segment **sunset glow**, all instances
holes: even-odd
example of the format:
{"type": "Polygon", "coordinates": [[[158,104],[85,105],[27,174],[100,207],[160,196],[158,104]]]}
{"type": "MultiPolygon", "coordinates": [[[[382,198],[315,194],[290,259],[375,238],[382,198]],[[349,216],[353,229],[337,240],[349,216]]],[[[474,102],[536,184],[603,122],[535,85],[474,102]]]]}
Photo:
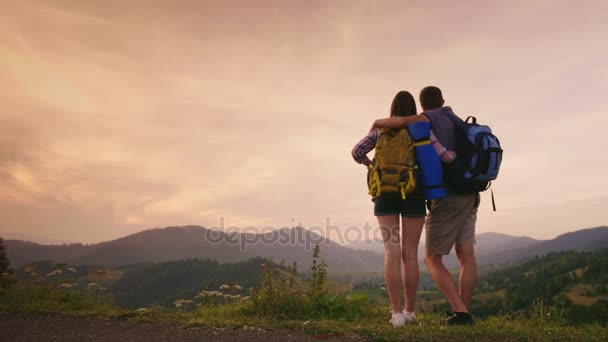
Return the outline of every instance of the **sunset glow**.
{"type": "Polygon", "coordinates": [[[327,217],[338,227],[376,223],[365,184],[366,169],[354,163],[349,150],[366,133],[374,119],[387,116],[392,97],[402,88],[417,95],[424,85],[441,86],[448,104],[460,115],[476,115],[480,121],[492,125],[506,152],[499,180],[493,185],[499,212],[492,213],[489,194],[483,194],[477,231],[550,238],[567,231],[608,224],[608,145],[605,100],[608,91],[607,34],[608,1],[510,1],[506,2],[380,1],[20,1],[4,4],[0,22],[0,235],[44,242],[99,242],[150,228],[178,225],[218,226],[221,217],[231,226],[324,225],[327,217]]]}

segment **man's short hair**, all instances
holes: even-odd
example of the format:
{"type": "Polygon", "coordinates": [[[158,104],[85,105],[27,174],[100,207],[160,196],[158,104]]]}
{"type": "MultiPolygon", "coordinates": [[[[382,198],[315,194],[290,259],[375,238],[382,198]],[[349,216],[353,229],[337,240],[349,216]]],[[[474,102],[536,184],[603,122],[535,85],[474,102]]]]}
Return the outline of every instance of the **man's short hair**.
{"type": "Polygon", "coordinates": [[[423,110],[427,110],[439,108],[444,105],[444,101],[441,90],[435,86],[427,86],[421,90],[420,95],[420,102],[423,110]]]}

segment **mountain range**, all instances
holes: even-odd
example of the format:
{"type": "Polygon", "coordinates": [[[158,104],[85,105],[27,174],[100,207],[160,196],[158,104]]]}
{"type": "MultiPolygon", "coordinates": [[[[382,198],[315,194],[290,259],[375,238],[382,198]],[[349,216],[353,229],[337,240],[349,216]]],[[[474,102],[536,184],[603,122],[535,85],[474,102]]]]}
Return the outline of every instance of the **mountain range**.
{"type": "Polygon", "coordinates": [[[276,263],[284,259],[288,263],[296,262],[301,266],[307,267],[312,259],[312,249],[316,243],[320,245],[322,255],[330,270],[353,271],[375,271],[381,269],[383,264],[383,255],[370,251],[359,251],[341,245],[302,228],[283,229],[269,234],[262,235],[230,233],[214,231],[198,226],[185,226],[150,229],[115,240],[90,245],[76,244],[52,245],[42,245],[26,241],[14,240],[5,241],[7,255],[13,267],[17,267],[41,260],[83,265],[103,265],[111,267],[150,262],[160,262],[195,258],[216,260],[222,262],[241,262],[255,257],[272,258],[276,263]]]}
{"type": "MultiPolygon", "coordinates": [[[[480,255],[490,254],[491,253],[501,251],[506,251],[522,247],[530,246],[538,243],[542,241],[523,236],[515,236],[499,233],[491,233],[483,233],[476,235],[476,252],[480,255]]],[[[380,253],[384,252],[383,242],[380,240],[367,240],[345,246],[359,250],[368,250],[380,253]]],[[[424,243],[421,243],[419,247],[419,257],[424,256],[424,243]]]]}
{"type": "MultiPolygon", "coordinates": [[[[538,240],[524,236],[515,236],[499,233],[481,233],[476,236],[476,243],[475,247],[478,265],[502,265],[528,259],[535,256],[542,256],[552,252],[571,250],[590,250],[604,248],[608,248],[608,227],[589,228],[563,234],[553,239],[547,240],[538,240]]],[[[367,250],[383,253],[383,242],[376,240],[369,240],[350,245],[349,247],[359,250],[367,250]]],[[[443,259],[448,269],[458,266],[458,262],[453,249],[451,254],[443,259]]],[[[422,242],[419,247],[419,260],[423,261],[424,253],[424,246],[422,242]]]]}
{"type": "MultiPolygon", "coordinates": [[[[272,258],[276,263],[284,259],[288,263],[297,262],[301,269],[308,267],[312,259],[312,247],[316,244],[320,244],[322,257],[332,272],[346,272],[381,271],[383,264],[382,243],[377,241],[363,242],[352,245],[342,245],[300,227],[283,229],[270,234],[262,235],[231,233],[210,230],[199,226],[186,226],[150,229],[118,239],[90,245],[77,244],[45,245],[19,240],[5,240],[5,244],[8,257],[13,267],[17,267],[41,260],[83,265],[103,265],[111,267],[150,262],[159,262],[197,258],[216,260],[220,262],[239,262],[255,257],[272,258]]],[[[476,250],[479,265],[501,265],[557,251],[572,250],[588,250],[608,247],[608,227],[597,227],[567,233],[550,240],[537,240],[527,237],[520,237],[497,233],[482,233],[477,236],[476,250]]],[[[455,257],[451,255],[446,260],[447,267],[453,267],[457,265],[455,257]]]]}

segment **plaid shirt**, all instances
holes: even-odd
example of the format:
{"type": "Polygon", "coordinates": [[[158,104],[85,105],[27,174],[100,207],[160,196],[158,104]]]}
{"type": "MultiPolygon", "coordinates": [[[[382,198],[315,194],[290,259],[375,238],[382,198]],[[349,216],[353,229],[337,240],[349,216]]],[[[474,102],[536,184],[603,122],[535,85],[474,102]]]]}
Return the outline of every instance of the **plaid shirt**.
{"type": "MultiPolygon", "coordinates": [[[[380,130],[378,129],[374,129],[358,143],[354,147],[351,152],[354,159],[357,163],[367,165],[371,164],[371,160],[367,156],[367,154],[374,149],[378,139],[380,130]]],[[[430,137],[433,146],[440,157],[443,163],[449,164],[455,160],[456,153],[447,149],[439,143],[432,131],[430,137]]]]}

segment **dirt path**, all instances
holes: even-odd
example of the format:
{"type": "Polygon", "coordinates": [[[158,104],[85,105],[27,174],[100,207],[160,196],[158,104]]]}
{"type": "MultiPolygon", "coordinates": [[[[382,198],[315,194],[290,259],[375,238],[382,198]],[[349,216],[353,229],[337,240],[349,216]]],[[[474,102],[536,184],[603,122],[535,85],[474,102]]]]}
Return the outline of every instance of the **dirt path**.
{"type": "Polygon", "coordinates": [[[121,342],[136,341],[203,341],[207,342],[226,341],[263,341],[267,342],[292,341],[343,341],[358,342],[364,340],[356,338],[319,336],[311,336],[300,333],[271,330],[267,331],[226,330],[202,328],[185,328],[159,323],[139,323],[126,321],[108,320],[97,318],[75,318],[59,316],[31,315],[14,315],[0,314],[0,341],[117,341],[121,342]]]}

